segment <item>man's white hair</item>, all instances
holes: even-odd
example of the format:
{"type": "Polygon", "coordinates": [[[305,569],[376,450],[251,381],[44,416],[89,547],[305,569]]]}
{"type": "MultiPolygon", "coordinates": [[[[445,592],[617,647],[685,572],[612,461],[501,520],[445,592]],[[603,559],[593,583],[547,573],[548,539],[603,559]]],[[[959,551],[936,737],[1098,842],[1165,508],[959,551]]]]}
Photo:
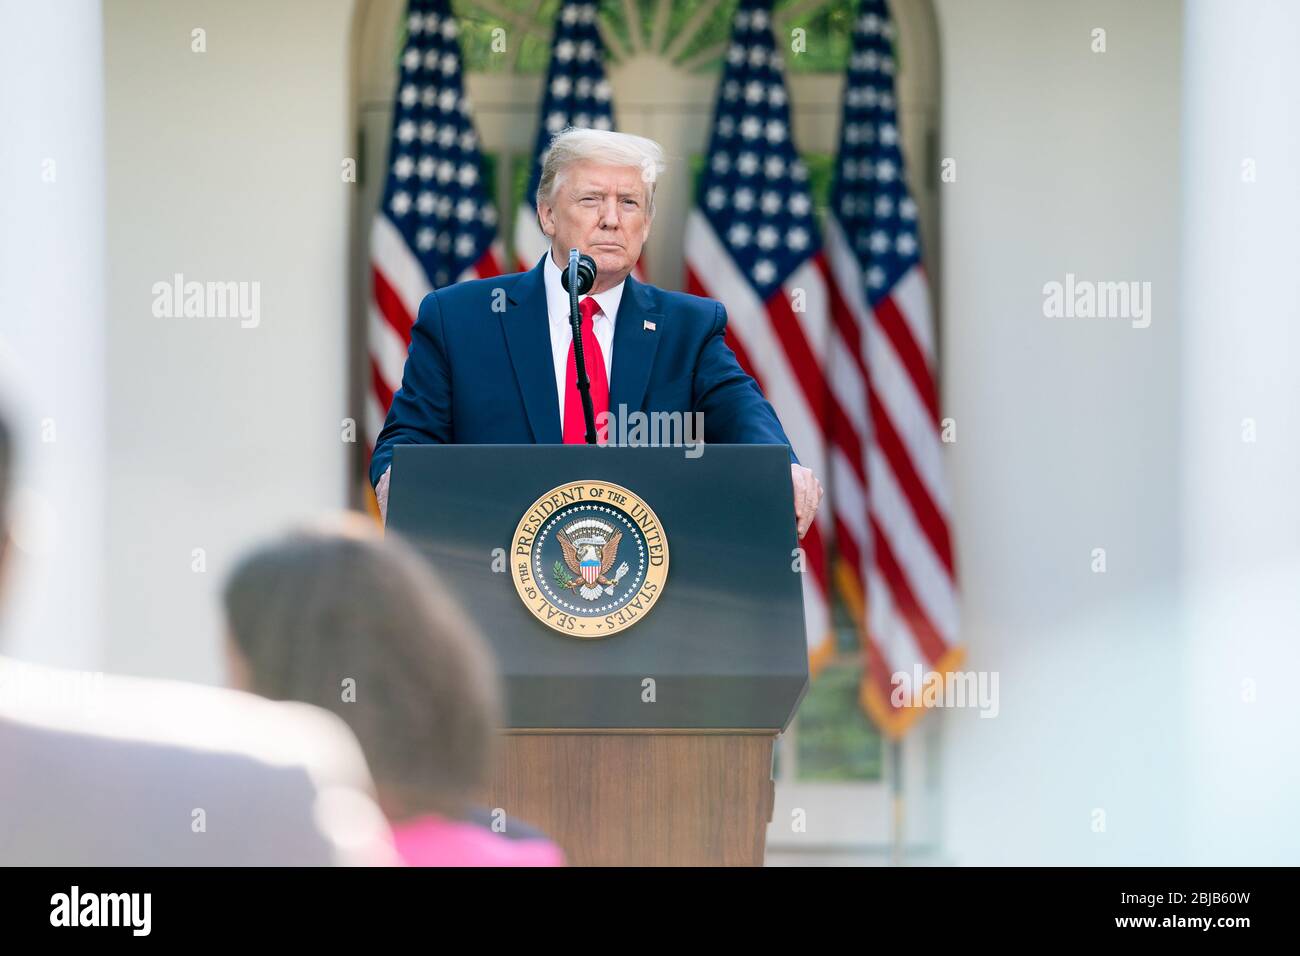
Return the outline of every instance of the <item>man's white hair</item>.
{"type": "Polygon", "coordinates": [[[657,142],[644,137],[606,130],[567,127],[554,136],[545,155],[535,201],[538,206],[553,199],[559,180],[570,165],[583,161],[591,161],[616,166],[638,168],[648,189],[648,216],[654,217],[654,194],[658,179],[666,169],[663,149],[657,142]]]}

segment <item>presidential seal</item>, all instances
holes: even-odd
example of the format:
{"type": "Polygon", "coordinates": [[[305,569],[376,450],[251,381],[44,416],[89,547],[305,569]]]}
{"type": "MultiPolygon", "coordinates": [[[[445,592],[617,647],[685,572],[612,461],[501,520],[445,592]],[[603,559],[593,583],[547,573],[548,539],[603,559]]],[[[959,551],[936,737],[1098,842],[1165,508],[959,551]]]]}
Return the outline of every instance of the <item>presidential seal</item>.
{"type": "Polygon", "coordinates": [[[517,592],[527,608],[540,622],[568,637],[588,639],[606,638],[633,625],[649,612],[662,593],[668,570],[669,554],[666,537],[653,510],[631,490],[609,482],[594,480],[561,485],[538,498],[523,516],[515,532],[511,571],[517,592]]]}

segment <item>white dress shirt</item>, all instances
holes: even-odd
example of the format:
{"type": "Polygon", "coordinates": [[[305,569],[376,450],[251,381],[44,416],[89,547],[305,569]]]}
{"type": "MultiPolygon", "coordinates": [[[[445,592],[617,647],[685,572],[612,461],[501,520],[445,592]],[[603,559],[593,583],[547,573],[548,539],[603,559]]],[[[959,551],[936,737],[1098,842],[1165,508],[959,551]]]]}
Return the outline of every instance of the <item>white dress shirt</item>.
{"type": "MultiPolygon", "coordinates": [[[[544,271],[550,334],[555,374],[560,420],[563,428],[565,400],[564,392],[569,361],[569,351],[573,338],[570,321],[569,296],[562,286],[560,267],[555,264],[553,257],[548,251],[544,271]]],[[[625,283],[621,281],[618,285],[593,296],[601,309],[593,318],[593,330],[604,357],[606,381],[607,385],[612,377],[613,358],[612,354],[615,322],[625,283]]],[[[586,354],[588,376],[595,378],[596,369],[591,356],[586,354]]],[[[589,296],[581,296],[580,302],[589,296]]]]}

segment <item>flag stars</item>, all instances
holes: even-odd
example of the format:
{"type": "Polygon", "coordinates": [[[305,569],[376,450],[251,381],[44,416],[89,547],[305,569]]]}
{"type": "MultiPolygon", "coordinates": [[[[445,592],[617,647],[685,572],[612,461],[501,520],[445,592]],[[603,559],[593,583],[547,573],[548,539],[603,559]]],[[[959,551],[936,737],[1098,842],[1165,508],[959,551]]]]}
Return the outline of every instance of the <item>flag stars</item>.
{"type": "Polygon", "coordinates": [[[762,103],[766,96],[766,86],[760,81],[754,80],[745,85],[745,98],[747,103],[754,104],[762,103]]]}
{"type": "Polygon", "coordinates": [[[718,152],[713,157],[711,161],[711,167],[714,173],[720,175],[724,175],[730,171],[731,166],[731,162],[729,154],[722,152],[718,152]]]}
{"type": "Polygon", "coordinates": [[[802,227],[794,227],[789,230],[786,235],[786,244],[791,251],[796,252],[801,252],[808,247],[810,238],[808,231],[802,227]]]}
{"type": "Polygon", "coordinates": [[[407,192],[400,190],[393,194],[390,203],[390,208],[395,215],[399,217],[405,216],[411,206],[411,197],[407,192]]]}
{"type": "Polygon", "coordinates": [[[765,250],[770,250],[776,247],[780,239],[780,235],[777,229],[771,225],[764,225],[758,230],[757,237],[757,243],[759,247],[765,250]]]}
{"type": "Polygon", "coordinates": [[[763,163],[765,176],[770,179],[779,179],[785,174],[786,166],[784,159],[778,155],[771,155],[763,163]]]}
{"type": "Polygon", "coordinates": [[[420,54],[418,49],[412,47],[407,49],[403,55],[402,61],[403,67],[407,72],[414,71],[419,67],[421,60],[420,54]]]}
{"type": "Polygon", "coordinates": [[[742,137],[747,140],[752,140],[757,138],[762,129],[762,123],[756,116],[750,115],[742,119],[740,130],[742,137]]]}
{"type": "Polygon", "coordinates": [[[435,237],[434,231],[428,227],[419,229],[416,236],[416,242],[417,248],[423,252],[427,252],[433,248],[435,237]]]}
{"type": "Polygon", "coordinates": [[[757,156],[751,152],[744,152],[740,154],[737,163],[737,168],[741,175],[746,176],[752,176],[758,171],[759,163],[757,156]]]}
{"type": "Polygon", "coordinates": [[[753,191],[747,188],[741,188],[735,192],[734,202],[736,209],[742,212],[746,212],[753,208],[754,202],[754,196],[753,191]]]}
{"type": "Polygon", "coordinates": [[[895,243],[896,252],[901,256],[911,256],[916,253],[918,246],[916,236],[909,232],[905,232],[899,234],[895,243]]]}
{"type": "Polygon", "coordinates": [[[749,226],[742,222],[738,222],[732,226],[728,232],[729,241],[735,246],[743,248],[749,244],[752,235],[752,231],[749,226]]]}
{"type": "Polygon", "coordinates": [[[409,155],[404,154],[400,154],[393,164],[393,174],[400,180],[405,180],[409,178],[414,169],[414,163],[409,155]]]}
{"type": "Polygon", "coordinates": [[[427,217],[433,213],[435,206],[435,198],[432,193],[426,190],[419,193],[417,198],[416,205],[417,210],[421,216],[427,217]]]}
{"type": "Polygon", "coordinates": [[[413,107],[417,101],[419,93],[417,87],[413,84],[408,83],[402,86],[399,96],[399,99],[402,105],[407,108],[413,107]]]}
{"type": "Polygon", "coordinates": [[[708,190],[706,197],[706,202],[709,207],[716,210],[723,208],[726,204],[727,194],[725,189],[716,186],[708,190]]]}
{"type": "Polygon", "coordinates": [[[756,282],[761,286],[765,286],[772,282],[776,275],[776,269],[774,264],[768,259],[758,259],[753,267],[752,274],[756,282]]]}
{"type": "Polygon", "coordinates": [[[760,202],[760,208],[764,214],[770,216],[774,215],[780,211],[782,204],[781,196],[778,192],[771,190],[766,190],[762,195],[760,202]]]}
{"type": "Polygon", "coordinates": [[[416,132],[416,124],[411,120],[407,119],[400,122],[397,127],[396,134],[398,140],[404,144],[410,143],[414,140],[416,132]]]}
{"type": "Polygon", "coordinates": [[[899,214],[902,219],[910,221],[916,219],[917,213],[917,204],[909,195],[899,203],[899,214]]]}

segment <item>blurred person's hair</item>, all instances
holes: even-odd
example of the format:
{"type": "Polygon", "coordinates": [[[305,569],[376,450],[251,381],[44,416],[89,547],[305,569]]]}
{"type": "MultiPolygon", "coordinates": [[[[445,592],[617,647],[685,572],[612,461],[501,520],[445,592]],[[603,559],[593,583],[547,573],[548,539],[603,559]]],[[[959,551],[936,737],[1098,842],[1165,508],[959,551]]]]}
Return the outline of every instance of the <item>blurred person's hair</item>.
{"type": "Polygon", "coordinates": [[[297,530],[254,550],[237,565],[226,585],[224,599],[231,638],[244,666],[247,689],[270,698],[314,703],[339,715],[359,738],[387,816],[397,821],[426,813],[463,816],[488,774],[501,704],[495,668],[484,640],[443,583],[416,551],[389,532],[386,539],[369,519],[353,514],[344,520],[297,530]],[[352,700],[345,700],[345,680],[354,679],[352,700]]]}

